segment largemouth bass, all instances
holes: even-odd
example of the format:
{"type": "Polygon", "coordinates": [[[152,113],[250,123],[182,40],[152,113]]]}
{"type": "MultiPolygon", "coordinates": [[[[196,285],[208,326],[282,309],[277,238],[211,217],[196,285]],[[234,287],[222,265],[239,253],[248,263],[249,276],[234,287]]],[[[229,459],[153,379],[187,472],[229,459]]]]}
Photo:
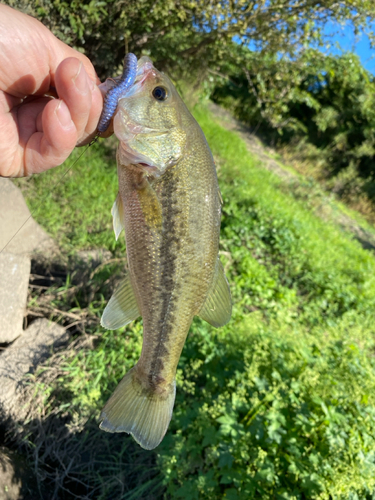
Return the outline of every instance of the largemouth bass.
{"type": "Polygon", "coordinates": [[[108,329],[118,329],[141,315],[143,319],[143,345],[139,361],[124,377],[102,410],[100,428],[110,432],[128,432],[144,449],[153,449],[162,441],[171,420],[176,391],[175,378],[178,363],[193,317],[197,315],[216,327],[226,324],[231,317],[231,299],[228,283],[218,256],[221,209],[221,200],[214,161],[203,132],[186,107],[169,78],[155,69],[149,58],[143,57],[138,61],[137,76],[133,86],[119,102],[114,118],[114,131],[120,142],[117,154],[119,193],[112,210],[116,239],[124,228],[129,272],[110,300],[102,316],[102,325],[108,329]]]}

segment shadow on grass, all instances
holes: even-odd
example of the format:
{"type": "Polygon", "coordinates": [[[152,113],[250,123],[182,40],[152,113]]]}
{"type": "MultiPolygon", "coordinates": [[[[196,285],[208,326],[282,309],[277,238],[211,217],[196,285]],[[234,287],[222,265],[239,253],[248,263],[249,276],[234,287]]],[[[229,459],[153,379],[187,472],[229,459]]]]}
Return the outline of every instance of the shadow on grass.
{"type": "Polygon", "coordinates": [[[159,499],[162,493],[161,478],[155,463],[155,454],[140,449],[129,436],[105,433],[99,429],[93,417],[79,430],[75,430],[71,417],[53,413],[44,418],[35,418],[27,422],[3,421],[2,428],[6,430],[5,444],[14,464],[13,483],[21,483],[25,496],[18,497],[24,499],[39,498],[43,500],[98,499],[159,499]]]}
{"type": "Polygon", "coordinates": [[[26,402],[28,414],[25,419],[18,421],[0,412],[0,471],[6,467],[8,480],[13,495],[9,499],[26,500],[115,499],[154,499],[162,497],[160,469],[156,467],[156,453],[143,450],[126,434],[110,434],[100,430],[96,421],[100,410],[91,406],[91,415],[83,414],[78,404],[72,401],[74,397],[61,381],[64,376],[64,361],[67,356],[74,356],[83,349],[92,350],[98,337],[97,329],[105,301],[102,297],[110,295],[124,266],[123,259],[94,257],[81,254],[69,258],[64,262],[33,261],[30,283],[31,292],[27,319],[31,322],[37,317],[46,317],[61,324],[70,332],[72,339],[70,344],[57,350],[54,355],[33,374],[23,387],[23,397],[26,402]]]}

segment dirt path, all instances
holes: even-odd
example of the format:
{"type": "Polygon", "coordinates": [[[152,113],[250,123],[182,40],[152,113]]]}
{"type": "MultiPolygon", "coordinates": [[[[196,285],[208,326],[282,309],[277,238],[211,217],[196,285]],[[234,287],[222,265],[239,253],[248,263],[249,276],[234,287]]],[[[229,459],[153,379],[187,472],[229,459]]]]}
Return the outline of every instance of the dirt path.
{"type": "Polygon", "coordinates": [[[242,138],[248,149],[261,163],[263,167],[277,175],[285,184],[286,190],[295,197],[304,200],[314,212],[318,216],[324,220],[339,225],[344,231],[348,232],[361,244],[364,249],[375,252],[375,234],[363,227],[354,219],[342,211],[334,197],[334,195],[324,192],[317,182],[305,179],[289,170],[272,157],[277,153],[273,150],[263,145],[261,141],[243,124],[231,116],[230,112],[211,102],[208,109],[218,118],[222,126],[229,130],[234,131],[242,138]]]}

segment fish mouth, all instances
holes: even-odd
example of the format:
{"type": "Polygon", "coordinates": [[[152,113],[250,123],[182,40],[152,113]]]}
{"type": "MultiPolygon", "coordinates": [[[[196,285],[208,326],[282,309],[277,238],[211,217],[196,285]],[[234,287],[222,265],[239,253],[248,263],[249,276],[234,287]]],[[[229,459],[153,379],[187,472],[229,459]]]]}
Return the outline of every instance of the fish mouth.
{"type": "MultiPolygon", "coordinates": [[[[149,75],[157,75],[158,71],[154,67],[152,61],[146,56],[142,56],[138,61],[136,76],[133,85],[127,89],[119,95],[118,100],[119,101],[124,98],[127,98],[135,94],[141,87],[149,75]]],[[[102,92],[106,93],[114,87],[118,85],[122,77],[118,76],[113,78],[108,78],[102,83],[98,86],[102,91],[102,92]]]]}
{"type": "Polygon", "coordinates": [[[138,63],[136,76],[133,85],[129,88],[122,94],[119,97],[118,101],[125,98],[129,98],[138,92],[139,92],[147,78],[151,76],[155,77],[160,73],[155,69],[151,60],[146,56],[144,56],[139,59],[138,63]]]}
{"type": "Polygon", "coordinates": [[[142,137],[147,136],[156,139],[169,133],[171,131],[164,129],[156,129],[141,121],[136,121],[131,117],[126,108],[121,106],[121,101],[128,99],[140,92],[144,84],[148,78],[157,76],[161,74],[154,68],[151,60],[145,56],[139,59],[138,63],[137,72],[134,84],[119,98],[117,111],[114,117],[114,130],[116,135],[120,142],[119,154],[122,164],[129,165],[142,169],[148,175],[159,177],[164,169],[165,165],[161,165],[157,155],[151,149],[151,157],[157,157],[153,159],[138,151],[130,146],[136,141],[143,142],[142,137]]]}
{"type": "Polygon", "coordinates": [[[148,126],[146,123],[132,120],[126,110],[120,104],[121,100],[130,98],[139,92],[147,79],[150,77],[156,77],[159,73],[154,67],[151,61],[148,57],[144,56],[139,60],[137,72],[134,84],[123,94],[118,98],[118,114],[120,111],[123,123],[128,132],[135,135],[140,134],[153,134],[161,135],[169,132],[166,130],[158,130],[148,126]]]}

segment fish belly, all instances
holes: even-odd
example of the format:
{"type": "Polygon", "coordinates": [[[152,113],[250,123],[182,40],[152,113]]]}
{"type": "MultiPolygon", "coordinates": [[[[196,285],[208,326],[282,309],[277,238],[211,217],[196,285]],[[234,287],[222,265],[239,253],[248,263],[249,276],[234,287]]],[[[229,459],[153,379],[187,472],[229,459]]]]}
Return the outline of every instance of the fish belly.
{"type": "Polygon", "coordinates": [[[201,167],[199,181],[196,175],[197,168],[182,161],[152,183],[135,170],[125,167],[119,170],[120,188],[125,214],[125,230],[129,271],[143,320],[144,332],[142,353],[138,365],[138,369],[151,388],[172,383],[183,346],[193,318],[199,311],[206,297],[213,275],[218,252],[220,221],[220,205],[216,175],[212,165],[206,165],[206,180],[201,167]]]}

